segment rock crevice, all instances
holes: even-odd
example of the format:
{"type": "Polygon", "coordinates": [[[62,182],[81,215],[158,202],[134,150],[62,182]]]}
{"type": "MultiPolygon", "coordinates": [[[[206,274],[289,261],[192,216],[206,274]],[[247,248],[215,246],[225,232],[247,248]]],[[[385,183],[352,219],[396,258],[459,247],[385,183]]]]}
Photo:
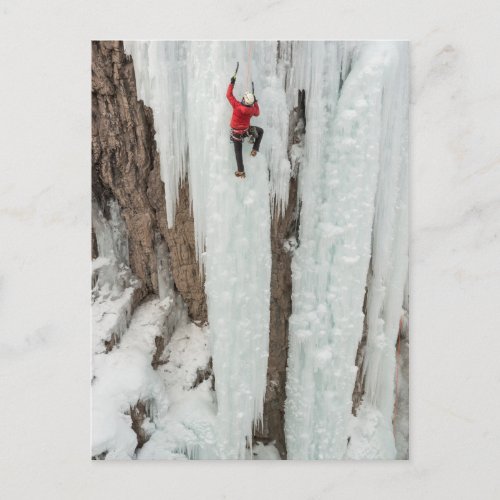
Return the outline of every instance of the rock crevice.
{"type": "Polygon", "coordinates": [[[264,404],[263,426],[255,432],[255,439],[265,442],[274,442],[282,459],[286,459],[286,448],[284,428],[286,389],[286,370],[288,354],[288,321],[292,311],[292,275],[291,266],[293,251],[298,241],[298,229],[300,206],[298,202],[298,171],[300,167],[300,161],[292,161],[292,147],[301,147],[305,132],[305,93],[302,89],[298,94],[298,104],[292,111],[290,117],[288,154],[290,159],[293,174],[290,180],[287,208],[283,213],[279,213],[279,208],[275,206],[271,228],[271,241],[272,259],[269,346],[269,355],[266,394],[264,404]]]}

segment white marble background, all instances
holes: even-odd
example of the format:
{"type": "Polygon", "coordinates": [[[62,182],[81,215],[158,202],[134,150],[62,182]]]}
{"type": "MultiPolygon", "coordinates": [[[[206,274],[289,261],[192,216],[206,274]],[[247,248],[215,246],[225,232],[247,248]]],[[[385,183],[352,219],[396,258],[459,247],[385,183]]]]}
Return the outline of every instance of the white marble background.
{"type": "Polygon", "coordinates": [[[359,0],[145,1],[44,1],[0,0],[0,495],[2,499],[175,499],[216,500],[277,499],[310,500],[363,498],[398,499],[499,499],[500,433],[500,296],[500,64],[500,8],[497,0],[384,0],[359,0]],[[411,166],[411,461],[398,463],[215,462],[211,463],[111,463],[90,461],[90,310],[89,306],[90,204],[90,39],[260,39],[408,39],[412,41],[411,166]]]}

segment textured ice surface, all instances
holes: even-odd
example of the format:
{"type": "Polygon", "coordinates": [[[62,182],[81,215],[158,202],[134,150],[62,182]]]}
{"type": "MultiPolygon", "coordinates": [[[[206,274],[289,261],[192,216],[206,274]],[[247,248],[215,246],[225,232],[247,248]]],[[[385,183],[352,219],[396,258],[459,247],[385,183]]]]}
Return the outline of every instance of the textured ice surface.
{"type": "Polygon", "coordinates": [[[265,170],[269,169],[271,201],[283,209],[287,205],[290,170],[287,154],[289,106],[284,88],[286,76],[282,61],[277,59],[277,42],[125,42],[125,49],[133,58],[137,84],[138,97],[153,109],[162,176],[166,186],[166,206],[169,226],[173,225],[177,195],[177,187],[187,173],[189,181],[195,224],[195,235],[199,257],[203,253],[207,224],[208,171],[222,165],[236,170],[234,155],[227,156],[225,152],[228,146],[229,124],[232,110],[225,97],[226,89],[237,61],[241,63],[234,91],[235,97],[240,98],[246,90],[251,89],[251,81],[255,83],[255,93],[261,108],[266,111],[252,120],[252,124],[260,126],[266,131],[259,154],[265,159],[265,170]]]}
{"type": "MultiPolygon", "coordinates": [[[[359,458],[364,448],[356,439],[367,434],[352,431],[376,417],[380,429],[390,429],[394,399],[395,344],[407,272],[406,170],[407,116],[407,46],[401,43],[303,42],[127,42],[126,49],[133,57],[139,98],[153,108],[162,175],[165,182],[168,223],[172,226],[179,184],[187,175],[193,206],[197,255],[206,276],[211,349],[216,383],[217,413],[215,424],[190,436],[183,434],[188,456],[232,458],[248,457],[247,440],[261,417],[266,375],[269,320],[270,246],[269,231],[272,208],[286,208],[290,175],[298,175],[301,206],[299,240],[283,242],[293,249],[293,310],[290,327],[286,414],[286,435],[289,458],[343,458],[347,452],[347,437],[351,437],[349,456],[359,458]],[[228,134],[231,109],[224,96],[237,59],[241,63],[234,94],[238,97],[254,83],[262,113],[251,121],[265,129],[260,155],[250,160],[248,146],[243,147],[247,180],[234,179],[235,161],[228,134]],[[357,421],[351,418],[352,394],[356,375],[355,356],[363,328],[363,301],[368,283],[368,338],[365,368],[367,396],[357,421]],[[306,91],[306,130],[304,147],[289,147],[288,119],[300,88],[306,91]],[[207,438],[207,447],[198,446],[201,434],[207,438]],[[288,153],[294,166],[301,164],[300,171],[291,170],[288,153]],[[370,261],[373,273],[366,282],[370,261]]],[[[378,457],[393,454],[394,442],[386,436],[376,440],[378,457]]],[[[157,433],[141,453],[153,457],[157,433]]],[[[165,456],[173,452],[171,446],[162,448],[165,456]]]]}
{"type": "MultiPolygon", "coordinates": [[[[221,458],[245,458],[246,436],[252,437],[253,423],[261,418],[266,384],[268,345],[271,257],[270,244],[270,227],[268,178],[263,158],[247,159],[247,177],[245,181],[235,180],[230,167],[222,165],[209,174],[209,185],[213,186],[208,197],[209,214],[206,244],[206,288],[218,408],[218,443],[221,458]]],[[[244,155],[248,158],[249,148],[244,146],[244,155]]],[[[228,158],[232,153],[226,145],[228,158]]]]}
{"type": "Polygon", "coordinates": [[[247,438],[252,436],[253,426],[261,419],[266,383],[268,348],[271,253],[270,246],[270,201],[283,205],[287,200],[277,199],[287,191],[290,167],[287,157],[288,113],[282,81],[276,71],[276,43],[262,42],[247,44],[243,42],[135,42],[125,44],[134,61],[139,95],[154,110],[164,181],[170,185],[166,190],[169,225],[173,222],[176,193],[170,186],[177,186],[187,168],[195,225],[195,236],[199,260],[205,271],[213,364],[216,382],[218,417],[217,421],[218,453],[221,458],[244,458],[247,438]],[[229,123],[232,110],[224,95],[237,59],[242,63],[234,93],[237,97],[250,88],[253,77],[257,98],[266,113],[251,122],[266,129],[259,156],[251,159],[249,145],[245,144],[243,152],[247,175],[245,180],[234,178],[236,167],[233,147],[229,140],[229,123]]]}
{"type": "Polygon", "coordinates": [[[382,127],[380,155],[380,170],[374,214],[371,271],[368,280],[367,309],[367,319],[368,333],[364,365],[365,375],[365,398],[372,404],[376,405],[389,422],[393,414],[394,396],[395,349],[400,320],[403,314],[404,292],[408,274],[407,171],[408,152],[407,143],[408,139],[407,116],[408,96],[406,52],[396,52],[393,56],[392,65],[388,68],[384,86],[384,97],[382,111],[382,127]]]}
{"type": "MultiPolygon", "coordinates": [[[[384,84],[384,97],[382,103],[382,121],[380,157],[380,169],[374,214],[371,263],[367,283],[366,321],[367,335],[363,366],[365,389],[364,400],[358,417],[362,419],[367,407],[378,412],[378,418],[383,420],[380,428],[392,428],[394,419],[394,435],[397,441],[386,439],[378,441],[379,446],[386,444],[385,449],[380,448],[378,458],[396,458],[396,446],[398,450],[397,458],[408,458],[408,370],[407,315],[403,306],[407,298],[408,260],[408,210],[407,206],[408,192],[408,67],[406,47],[400,44],[392,55],[391,64],[387,69],[384,84]],[[396,360],[396,345],[400,324],[404,329],[400,349],[400,359],[396,360]],[[399,395],[395,395],[396,364],[398,360],[399,395]],[[395,396],[400,400],[395,408],[395,396]]],[[[358,446],[357,435],[352,434],[348,451],[358,446]]]]}
{"type": "MultiPolygon", "coordinates": [[[[287,378],[286,435],[289,458],[339,459],[344,457],[350,432],[352,396],[356,374],[355,356],[363,328],[362,309],[372,248],[372,224],[375,212],[380,229],[373,234],[373,243],[381,241],[389,247],[398,278],[392,283],[396,310],[401,308],[406,270],[406,234],[401,235],[402,243],[392,243],[396,236],[387,229],[398,224],[386,221],[386,202],[406,228],[405,214],[396,204],[400,184],[405,186],[405,133],[406,107],[405,92],[408,75],[399,71],[399,56],[404,57],[393,44],[373,43],[345,44],[315,42],[301,45],[302,69],[295,78],[306,90],[307,131],[305,137],[305,155],[299,177],[301,202],[300,247],[295,252],[293,262],[293,313],[290,319],[290,345],[287,378]],[[384,181],[388,186],[377,197],[377,185],[384,181]],[[392,187],[396,195],[385,199],[385,191],[392,187]]],[[[394,348],[399,318],[387,326],[389,355],[377,368],[393,379],[379,391],[393,402],[394,348]]],[[[391,424],[379,395],[373,402],[390,430],[391,424]]],[[[385,290],[381,290],[383,300],[387,300],[385,290]]],[[[369,329],[368,341],[374,340],[369,329]]],[[[384,446],[388,439],[377,441],[384,446]]]]}
{"type": "Polygon", "coordinates": [[[137,279],[133,276],[129,267],[128,240],[124,222],[121,217],[119,207],[115,201],[111,201],[109,205],[109,219],[105,218],[95,202],[92,203],[92,222],[97,242],[99,257],[92,262],[92,325],[93,353],[105,352],[105,342],[120,340],[130,321],[132,299],[135,287],[138,283],[137,279]]]}

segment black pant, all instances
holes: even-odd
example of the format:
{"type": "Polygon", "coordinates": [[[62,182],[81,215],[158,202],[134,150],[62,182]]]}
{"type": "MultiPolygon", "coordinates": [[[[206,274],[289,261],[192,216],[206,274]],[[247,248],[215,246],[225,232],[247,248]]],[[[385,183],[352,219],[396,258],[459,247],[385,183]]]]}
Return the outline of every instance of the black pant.
{"type": "Polygon", "coordinates": [[[263,129],[259,127],[251,126],[245,134],[233,134],[231,139],[234,145],[236,159],[239,172],[244,172],[244,167],[242,155],[242,147],[243,141],[245,137],[254,136],[254,141],[253,150],[259,151],[260,145],[263,135],[263,129]]]}

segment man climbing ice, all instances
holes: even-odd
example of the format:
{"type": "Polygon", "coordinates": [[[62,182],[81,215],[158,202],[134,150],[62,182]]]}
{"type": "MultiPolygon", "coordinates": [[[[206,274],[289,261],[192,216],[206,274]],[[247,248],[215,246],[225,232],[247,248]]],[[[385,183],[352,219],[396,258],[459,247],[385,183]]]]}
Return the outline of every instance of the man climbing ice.
{"type": "Polygon", "coordinates": [[[237,69],[228,87],[226,95],[230,103],[233,108],[233,112],[230,124],[231,129],[230,138],[231,142],[233,142],[237,164],[237,170],[234,174],[238,177],[245,178],[245,173],[242,155],[242,148],[243,142],[246,137],[250,137],[250,142],[253,142],[253,148],[251,152],[251,156],[256,156],[263,136],[263,129],[256,126],[250,126],[250,121],[252,116],[259,116],[260,112],[258,104],[252,91],[246,91],[240,103],[236,100],[233,94],[234,85],[236,80],[237,69]]]}

